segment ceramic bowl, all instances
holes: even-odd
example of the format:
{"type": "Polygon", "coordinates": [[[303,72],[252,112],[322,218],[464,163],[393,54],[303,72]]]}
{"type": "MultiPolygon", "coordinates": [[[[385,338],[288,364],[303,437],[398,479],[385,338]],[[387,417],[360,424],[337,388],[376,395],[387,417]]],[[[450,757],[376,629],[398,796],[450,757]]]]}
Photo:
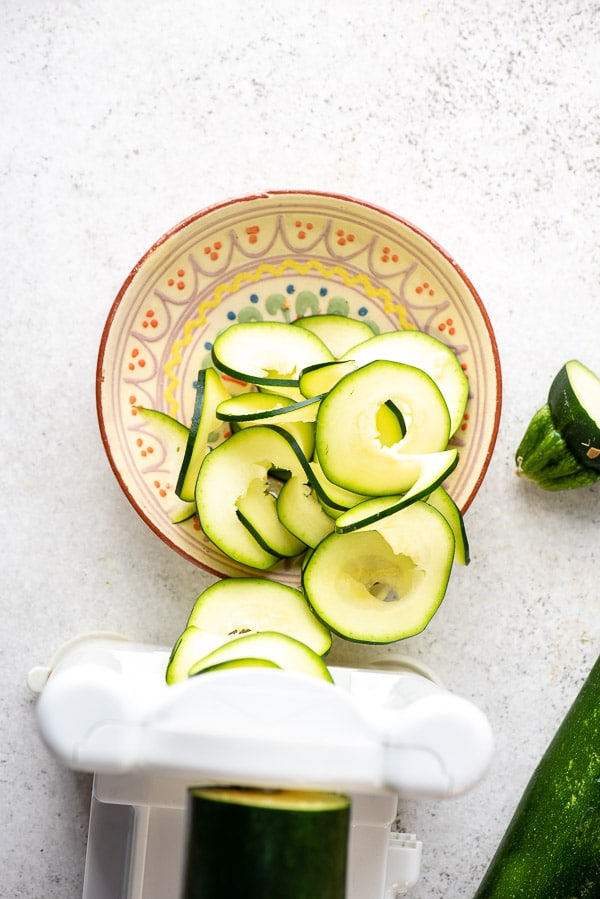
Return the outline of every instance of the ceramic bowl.
{"type": "MultiPolygon", "coordinates": [[[[170,523],[170,514],[178,472],[171,467],[158,434],[136,414],[138,405],[156,409],[189,426],[192,414],[198,369],[209,364],[211,342],[222,329],[238,321],[263,320],[288,322],[301,315],[336,312],[369,322],[375,332],[414,327],[437,337],[454,349],[469,380],[470,392],[465,418],[453,439],[461,460],[445,485],[463,512],[469,507],[487,471],[497,434],[501,401],[500,363],[492,326],[480,297],[452,257],[418,228],[398,216],[360,200],[308,191],[281,191],[227,201],[194,214],[161,237],[132,269],[115,299],[102,334],[97,368],[97,407],[102,439],[112,468],[128,500],[148,526],[172,548],[193,563],[218,576],[236,576],[252,573],[223,555],[205,538],[195,518],[179,524],[170,523]]],[[[285,560],[265,575],[293,585],[299,582],[299,563],[285,560]]]]}

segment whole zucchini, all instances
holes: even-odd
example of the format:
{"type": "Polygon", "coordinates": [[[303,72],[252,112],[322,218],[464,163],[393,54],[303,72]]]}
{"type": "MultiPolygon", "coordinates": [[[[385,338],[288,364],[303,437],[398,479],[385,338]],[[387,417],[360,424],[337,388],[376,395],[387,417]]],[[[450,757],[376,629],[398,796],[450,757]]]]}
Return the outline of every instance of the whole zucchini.
{"type": "Polygon", "coordinates": [[[599,657],[529,781],[505,833],[473,899],[597,899],[600,895],[600,661],[599,657]]]}

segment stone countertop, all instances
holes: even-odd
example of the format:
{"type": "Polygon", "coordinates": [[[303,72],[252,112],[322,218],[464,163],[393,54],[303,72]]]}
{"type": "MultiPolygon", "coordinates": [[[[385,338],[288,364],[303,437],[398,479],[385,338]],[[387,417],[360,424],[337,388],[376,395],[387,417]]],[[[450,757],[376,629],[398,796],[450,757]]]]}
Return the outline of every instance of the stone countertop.
{"type": "Polygon", "coordinates": [[[402,651],[432,666],[452,691],[472,700],[489,716],[497,742],[489,775],[466,796],[445,802],[400,801],[399,825],[424,843],[421,880],[410,895],[417,899],[471,897],[529,776],[597,656],[600,639],[598,528],[600,487],[548,494],[514,477],[514,450],[560,365],[574,356],[600,371],[599,62],[600,10],[588,0],[455,0],[451,2],[297,3],[105,2],[39,1],[5,7],[1,41],[2,267],[5,277],[2,338],[3,568],[0,624],[3,678],[0,800],[5,822],[0,858],[6,897],[78,899],[82,886],[91,777],[64,770],[39,741],[26,674],[75,634],[106,628],[159,646],[173,643],[193,600],[212,579],[165,547],[132,511],[110,470],[99,438],[94,393],[98,341],[112,301],[130,268],[160,234],[196,210],[228,198],[268,189],[300,188],[344,193],[389,209],[431,234],[460,263],[484,301],[496,333],[503,370],[504,405],[497,445],[485,482],[466,515],[473,562],[453,575],[446,599],[426,632],[402,644],[402,651]]]}

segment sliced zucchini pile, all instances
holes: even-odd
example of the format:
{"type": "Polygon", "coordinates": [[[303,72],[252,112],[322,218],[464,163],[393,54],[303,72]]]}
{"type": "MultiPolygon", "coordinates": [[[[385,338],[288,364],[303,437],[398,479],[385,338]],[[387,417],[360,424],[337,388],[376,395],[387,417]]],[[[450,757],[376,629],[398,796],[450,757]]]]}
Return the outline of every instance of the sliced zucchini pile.
{"type": "Polygon", "coordinates": [[[559,371],[550,385],[547,401],[533,416],[516,451],[517,474],[534,482],[543,489],[554,491],[572,489],[595,483],[600,477],[600,379],[588,368],[577,360],[569,360],[559,371]]]}
{"type": "Polygon", "coordinates": [[[297,671],[329,681],[331,677],[323,659],[331,647],[332,639],[330,631],[313,613],[300,590],[264,578],[231,578],[213,583],[196,600],[187,621],[185,628],[173,647],[166,670],[167,683],[174,684],[190,676],[227,667],[262,664],[280,669],[297,671]]]}
{"type": "MultiPolygon", "coordinates": [[[[444,595],[453,562],[468,564],[469,556],[462,514],[442,485],[458,463],[458,450],[450,442],[465,414],[469,383],[454,352],[434,337],[415,331],[396,331],[374,336],[368,326],[343,316],[310,317],[293,323],[253,322],[232,325],[216,337],[212,350],[213,368],[198,374],[197,402],[176,489],[182,501],[189,502],[192,484],[196,512],[205,535],[226,555],[260,574],[285,559],[303,559],[303,590],[312,609],[327,628],[347,638],[365,642],[388,642],[418,633],[427,625],[444,595]],[[232,434],[210,450],[206,434],[227,422],[232,434]],[[225,391],[220,375],[233,376],[248,387],[232,397],[225,391]]],[[[187,636],[195,642],[204,640],[192,629],[187,636]]],[[[249,646],[238,647],[252,659],[249,646]]]]}

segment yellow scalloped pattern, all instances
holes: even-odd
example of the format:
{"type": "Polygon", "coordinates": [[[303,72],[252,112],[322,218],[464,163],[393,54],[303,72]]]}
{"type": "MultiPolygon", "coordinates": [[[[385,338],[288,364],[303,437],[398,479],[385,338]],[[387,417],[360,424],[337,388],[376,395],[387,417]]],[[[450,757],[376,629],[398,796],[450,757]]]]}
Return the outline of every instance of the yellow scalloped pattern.
{"type": "Polygon", "coordinates": [[[169,405],[169,414],[175,418],[179,410],[179,404],[175,397],[179,382],[176,371],[181,362],[184,349],[191,344],[195,331],[206,323],[206,316],[209,311],[219,306],[225,296],[236,292],[245,285],[259,282],[264,276],[275,277],[282,276],[290,272],[302,275],[317,273],[327,280],[338,278],[346,287],[359,287],[369,299],[382,299],[386,314],[396,316],[400,329],[410,329],[414,327],[408,320],[404,306],[394,301],[389,289],[373,286],[366,275],[362,273],[352,275],[340,266],[325,267],[319,260],[313,259],[303,262],[288,258],[276,265],[264,263],[252,272],[244,272],[237,274],[231,282],[219,284],[211,297],[202,301],[198,306],[196,317],[185,324],[182,338],[173,344],[170,358],[163,368],[167,379],[165,397],[169,405]]]}

